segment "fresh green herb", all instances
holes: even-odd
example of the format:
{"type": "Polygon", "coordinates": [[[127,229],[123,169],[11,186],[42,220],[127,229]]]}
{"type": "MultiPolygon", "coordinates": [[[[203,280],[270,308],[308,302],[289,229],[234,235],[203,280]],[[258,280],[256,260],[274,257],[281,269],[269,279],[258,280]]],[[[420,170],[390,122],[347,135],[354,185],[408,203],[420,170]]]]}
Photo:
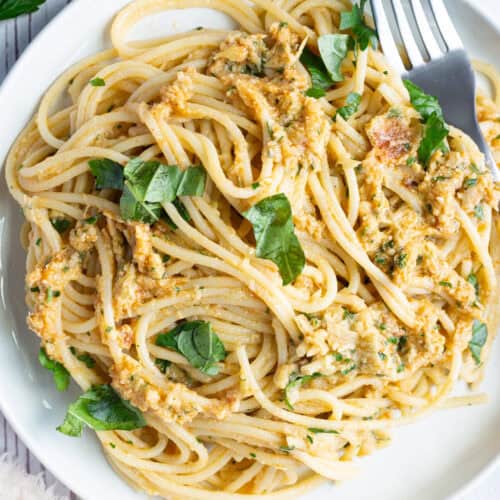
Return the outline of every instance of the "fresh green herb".
{"type": "Polygon", "coordinates": [[[436,97],[427,94],[419,87],[409,80],[404,80],[404,84],[409,93],[411,102],[416,111],[420,113],[422,120],[427,121],[432,115],[443,116],[441,107],[436,97]]]}
{"type": "Polygon", "coordinates": [[[337,353],[334,353],[335,360],[339,362],[343,360],[343,355],[341,353],[335,352],[337,353]]]}
{"type": "Polygon", "coordinates": [[[284,390],[285,402],[289,409],[293,410],[293,405],[290,403],[289,398],[290,391],[294,388],[298,387],[309,382],[314,379],[322,376],[321,373],[316,372],[311,375],[300,375],[297,373],[292,373],[290,376],[289,381],[284,390]]]}
{"type": "Polygon", "coordinates": [[[382,254],[378,253],[377,253],[374,258],[374,261],[376,264],[383,265],[386,263],[386,259],[382,254]]]}
{"type": "Polygon", "coordinates": [[[51,286],[47,288],[46,297],[46,303],[50,303],[54,297],[55,299],[61,295],[61,292],[56,290],[52,290],[51,286]]]}
{"type": "Polygon", "coordinates": [[[479,204],[474,207],[474,216],[479,220],[483,220],[484,218],[484,210],[482,205],[480,204],[479,204]]]}
{"type": "Polygon", "coordinates": [[[396,266],[402,269],[406,266],[407,262],[408,256],[406,253],[401,253],[397,255],[394,260],[396,266]]]}
{"type": "Polygon", "coordinates": [[[467,280],[467,282],[471,284],[474,287],[476,295],[476,299],[479,295],[479,290],[480,292],[479,283],[477,276],[474,272],[472,272],[468,275],[467,280]]]}
{"type": "Polygon", "coordinates": [[[162,261],[163,263],[167,263],[169,262],[171,257],[169,255],[165,254],[162,257],[162,261]]]}
{"type": "Polygon", "coordinates": [[[305,95],[309,97],[315,98],[317,99],[325,96],[326,95],[326,91],[324,89],[316,87],[312,87],[307,90],[306,89],[305,95]]]}
{"type": "Polygon", "coordinates": [[[351,320],[355,317],[355,313],[351,312],[350,310],[345,307],[342,307],[343,311],[343,319],[346,320],[351,320]]]}
{"type": "Polygon", "coordinates": [[[399,337],[398,344],[398,351],[403,351],[406,346],[408,342],[408,338],[406,335],[402,335],[404,336],[399,337]]]}
{"type": "Polygon", "coordinates": [[[433,114],[424,125],[424,135],[418,150],[419,161],[425,165],[428,164],[433,154],[439,149],[446,150],[445,140],[449,133],[449,128],[442,117],[433,114]]]}
{"type": "Polygon", "coordinates": [[[445,140],[449,133],[449,129],[444,120],[442,110],[436,97],[428,95],[418,86],[408,80],[404,80],[404,84],[409,93],[411,102],[413,106],[420,114],[425,125],[423,138],[418,150],[418,158],[422,164],[427,165],[435,151],[439,149],[444,151],[446,148],[445,140]]]}
{"type": "Polygon", "coordinates": [[[357,43],[361,50],[366,50],[369,44],[376,50],[378,43],[377,34],[375,30],[366,25],[364,18],[364,11],[366,0],[361,0],[359,5],[353,5],[352,10],[347,12],[341,12],[340,30],[352,29],[351,30],[357,43]]]}
{"type": "Polygon", "coordinates": [[[76,349],[73,347],[71,347],[70,350],[75,357],[80,361],[82,362],[90,369],[94,367],[96,363],[94,359],[87,353],[82,354],[78,355],[76,349]]]}
{"type": "Polygon", "coordinates": [[[252,452],[249,454],[251,456],[249,457],[256,458],[256,454],[252,452]]]}
{"type": "Polygon", "coordinates": [[[271,122],[266,122],[266,129],[269,136],[270,140],[274,140],[274,132],[271,124],[269,123],[271,122]]]}
{"type": "Polygon", "coordinates": [[[39,8],[46,0],[0,0],[0,20],[6,20],[4,19],[14,18],[21,15],[31,13],[37,11],[39,8]]]}
{"type": "Polygon", "coordinates": [[[99,215],[95,215],[97,216],[92,216],[88,218],[84,219],[84,223],[87,224],[92,225],[96,224],[97,221],[99,217],[99,215]]]}
{"type": "Polygon", "coordinates": [[[431,178],[431,182],[433,183],[440,182],[450,179],[450,177],[449,176],[445,176],[439,175],[441,176],[436,176],[431,178]]]}
{"type": "Polygon", "coordinates": [[[256,253],[257,257],[270,260],[277,265],[284,285],[291,283],[302,271],[305,265],[305,256],[299,240],[295,234],[291,208],[289,199],[281,193],[262,200],[247,211],[243,213],[244,217],[252,223],[256,244],[256,253]]]}
{"type": "Polygon", "coordinates": [[[472,327],[472,336],[470,341],[468,345],[473,358],[478,366],[481,362],[480,355],[481,357],[481,351],[487,340],[488,335],[487,326],[483,323],[476,319],[474,319],[472,327]]]}
{"type": "Polygon", "coordinates": [[[42,239],[40,237],[36,240],[35,244],[38,246],[42,245],[41,244],[42,239]]]}
{"type": "Polygon", "coordinates": [[[156,365],[163,374],[165,374],[167,369],[171,364],[172,363],[168,360],[160,359],[161,358],[156,358],[155,363],[156,365]]]}
{"type": "Polygon", "coordinates": [[[111,332],[113,329],[113,327],[111,326],[106,326],[105,331],[107,333],[111,332]]]}
{"type": "Polygon", "coordinates": [[[124,181],[123,172],[123,168],[120,164],[108,159],[104,158],[102,159],[93,159],[88,162],[90,169],[96,180],[96,189],[117,189],[122,190],[124,181]]]}
{"type": "Polygon", "coordinates": [[[412,156],[411,156],[409,157],[408,157],[406,161],[406,165],[409,166],[413,165],[416,161],[416,158],[412,156]]]}
{"type": "MultiPolygon", "coordinates": [[[[147,223],[155,223],[164,213],[161,203],[173,202],[181,213],[180,204],[177,200],[177,196],[201,196],[205,190],[206,173],[202,166],[192,166],[182,171],[176,166],[166,166],[154,161],[145,162],[138,157],[129,161],[123,169],[118,163],[105,159],[89,160],[89,166],[96,179],[96,189],[102,189],[109,188],[123,190],[120,201],[120,207],[122,218],[129,220],[135,220],[147,223]]],[[[187,214],[181,214],[183,218],[187,218],[187,214]]]]}
{"type": "Polygon", "coordinates": [[[91,85],[95,87],[102,87],[106,85],[105,81],[101,78],[97,77],[89,81],[90,85],[91,85]]]}
{"type": "Polygon", "coordinates": [[[218,374],[219,368],[216,363],[225,359],[227,354],[223,344],[219,338],[212,329],[211,324],[205,321],[191,321],[179,325],[167,333],[159,335],[156,340],[156,345],[174,350],[180,353],[188,360],[191,365],[207,375],[213,376],[218,374]]]}
{"type": "Polygon", "coordinates": [[[68,230],[71,224],[71,223],[68,219],[62,218],[54,218],[56,219],[51,219],[51,223],[58,233],[62,234],[68,230]]]}
{"type": "Polygon", "coordinates": [[[349,48],[349,36],[341,34],[326,34],[318,37],[318,47],[321,58],[328,73],[333,82],[338,82],[343,81],[344,77],[341,71],[341,64],[347,55],[349,48]]]}
{"type": "Polygon", "coordinates": [[[109,445],[111,448],[115,449],[116,447],[116,445],[114,443],[110,442],[109,445]]]}
{"type": "Polygon", "coordinates": [[[355,363],[348,368],[341,371],[341,374],[345,376],[346,375],[350,373],[352,371],[357,368],[357,365],[355,363]]]}
{"type": "Polygon", "coordinates": [[[397,368],[397,373],[402,373],[400,372],[404,371],[405,367],[404,363],[401,363],[397,368]]]}
{"type": "Polygon", "coordinates": [[[335,434],[339,434],[339,432],[335,430],[330,430],[319,428],[308,428],[307,430],[312,433],[314,434],[325,433],[335,434]]]}
{"type": "Polygon", "coordinates": [[[384,353],[379,351],[378,354],[379,358],[383,361],[387,359],[387,355],[384,353]]]}
{"type": "Polygon", "coordinates": [[[288,26],[288,23],[287,22],[283,22],[283,21],[279,23],[279,28],[281,29],[288,26]]]}
{"type": "Polygon", "coordinates": [[[465,189],[469,189],[467,188],[473,187],[477,185],[478,179],[476,178],[468,178],[466,179],[465,180],[463,184],[464,188],[465,189]]]}
{"type": "Polygon", "coordinates": [[[38,287],[34,287],[30,288],[30,291],[33,293],[38,293],[40,292],[40,288],[37,286],[38,287]]]}
{"type": "Polygon", "coordinates": [[[109,385],[95,386],[80,396],[77,401],[70,405],[65,419],[62,425],[57,428],[58,431],[69,436],[78,437],[82,435],[84,424],[96,431],[119,430],[132,430],[144,427],[146,422],[141,412],[127,401],[123,400],[113,388],[109,385]]]}
{"type": "Polygon", "coordinates": [[[399,343],[399,338],[397,337],[390,337],[386,340],[389,342],[396,345],[397,344],[399,343]]]}
{"type": "Polygon", "coordinates": [[[260,187],[260,183],[258,182],[254,182],[256,183],[252,183],[252,189],[256,190],[257,189],[260,187]]]}
{"type": "Polygon", "coordinates": [[[39,361],[41,366],[45,368],[53,373],[53,379],[56,386],[57,390],[61,391],[65,391],[68,387],[70,382],[70,375],[67,369],[59,362],[53,360],[49,358],[44,348],[40,348],[39,355],[39,361]]]}
{"type": "Polygon", "coordinates": [[[307,437],[306,438],[310,444],[313,444],[314,442],[313,438],[309,434],[305,436],[307,437]]]}
{"type": "Polygon", "coordinates": [[[441,281],[440,280],[439,285],[444,287],[453,288],[453,286],[450,282],[446,281],[441,281]]]}
{"type": "Polygon", "coordinates": [[[333,84],[333,82],[321,58],[306,47],[300,57],[300,61],[306,68],[310,74],[312,85],[310,89],[305,93],[310,97],[318,98],[322,97],[326,94],[326,90],[330,88],[333,84]]]}
{"type": "Polygon", "coordinates": [[[348,95],[346,99],[346,104],[337,110],[337,114],[339,114],[346,120],[351,116],[358,111],[359,105],[361,101],[361,95],[357,93],[353,92],[348,95]]]}
{"type": "Polygon", "coordinates": [[[381,331],[385,331],[387,329],[387,325],[384,323],[379,323],[376,325],[379,330],[381,331]]]}
{"type": "Polygon", "coordinates": [[[281,451],[288,454],[295,449],[295,446],[280,446],[279,449],[281,451]]]}

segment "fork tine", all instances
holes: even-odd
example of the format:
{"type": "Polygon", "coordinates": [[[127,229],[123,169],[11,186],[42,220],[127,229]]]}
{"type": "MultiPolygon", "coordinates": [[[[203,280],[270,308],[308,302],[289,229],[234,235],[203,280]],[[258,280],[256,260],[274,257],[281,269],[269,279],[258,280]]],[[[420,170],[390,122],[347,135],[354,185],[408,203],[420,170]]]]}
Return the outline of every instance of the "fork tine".
{"type": "Polygon", "coordinates": [[[385,12],[382,0],[371,0],[371,7],[380,41],[383,51],[390,65],[399,73],[405,73],[406,71],[402,61],[391,31],[390,25],[385,12]]]}
{"type": "Polygon", "coordinates": [[[444,41],[449,51],[457,49],[463,49],[463,44],[448,14],[447,9],[443,1],[444,0],[429,0],[435,20],[444,41]]]}
{"type": "Polygon", "coordinates": [[[424,62],[420,50],[416,42],[405,12],[400,0],[391,0],[395,15],[397,24],[401,35],[402,40],[408,55],[409,60],[413,67],[421,66],[424,62]]]}
{"type": "Polygon", "coordinates": [[[411,0],[411,5],[414,17],[415,17],[421,37],[428,54],[431,60],[436,59],[444,55],[438,44],[428,21],[420,0],[411,0]]]}

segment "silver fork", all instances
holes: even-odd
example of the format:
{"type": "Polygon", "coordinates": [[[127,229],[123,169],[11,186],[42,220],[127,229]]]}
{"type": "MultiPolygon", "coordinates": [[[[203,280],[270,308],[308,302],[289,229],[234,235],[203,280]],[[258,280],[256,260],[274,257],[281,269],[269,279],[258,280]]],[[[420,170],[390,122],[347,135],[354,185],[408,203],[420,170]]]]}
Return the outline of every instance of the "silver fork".
{"type": "Polygon", "coordinates": [[[500,180],[500,173],[482,134],[477,120],[475,94],[476,89],[474,72],[459,36],[449,16],[443,0],[428,0],[430,7],[429,15],[424,11],[422,0],[409,0],[416,27],[425,48],[426,54],[421,51],[414,36],[409,19],[401,0],[387,0],[386,5],[393,9],[393,13],[410,65],[407,70],[402,60],[393,35],[383,0],[371,0],[372,11],[383,51],[389,62],[404,78],[412,81],[423,88],[425,92],[435,96],[439,99],[446,121],[468,134],[476,143],[484,155],[495,180],[500,180]],[[431,23],[435,25],[446,47],[442,50],[431,27],[431,23]]]}

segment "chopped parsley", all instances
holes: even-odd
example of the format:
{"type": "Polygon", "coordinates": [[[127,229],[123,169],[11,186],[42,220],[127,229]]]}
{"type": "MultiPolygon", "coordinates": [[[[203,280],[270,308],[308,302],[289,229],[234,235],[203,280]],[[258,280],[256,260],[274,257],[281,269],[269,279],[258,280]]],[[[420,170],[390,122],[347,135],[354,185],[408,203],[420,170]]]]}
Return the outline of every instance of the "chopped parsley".
{"type": "Polygon", "coordinates": [[[98,87],[102,87],[106,85],[105,80],[99,77],[97,77],[89,81],[91,86],[98,87]]]}

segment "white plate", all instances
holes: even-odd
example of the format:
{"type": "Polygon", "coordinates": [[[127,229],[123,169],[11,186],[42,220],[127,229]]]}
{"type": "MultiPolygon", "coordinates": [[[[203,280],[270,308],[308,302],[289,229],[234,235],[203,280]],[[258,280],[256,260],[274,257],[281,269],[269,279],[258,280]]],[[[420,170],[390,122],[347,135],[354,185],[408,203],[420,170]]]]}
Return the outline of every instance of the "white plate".
{"type": "MultiPolygon", "coordinates": [[[[62,395],[55,390],[50,375],[39,366],[37,361],[38,341],[26,328],[24,297],[24,253],[20,246],[18,232],[22,219],[20,210],[9,197],[2,174],[0,189],[0,382],[0,408],[25,443],[46,466],[69,487],[86,500],[132,500],[144,497],[133,492],[116,476],[105,460],[95,437],[88,431],[82,439],[71,439],[55,431],[62,420],[68,405],[79,394],[75,386],[62,395]]],[[[340,500],[382,499],[387,500],[440,500],[456,493],[492,467],[500,451],[500,363],[494,363],[500,357],[500,343],[497,340],[483,387],[490,395],[490,403],[484,406],[443,411],[394,433],[394,441],[390,447],[360,462],[360,477],[339,486],[327,485],[306,497],[312,499],[335,497],[340,500]]],[[[112,16],[129,0],[79,0],[71,4],[38,37],[26,51],[8,77],[0,91],[0,159],[4,159],[10,145],[32,114],[40,97],[56,76],[71,64],[109,44],[107,33],[112,16]]],[[[449,0],[448,4],[465,43],[471,54],[494,63],[498,60],[500,32],[462,0],[449,0]]],[[[200,25],[225,28],[230,26],[225,16],[201,9],[168,15],[143,22],[137,34],[152,35],[174,31],[183,31],[200,25]]]]}

